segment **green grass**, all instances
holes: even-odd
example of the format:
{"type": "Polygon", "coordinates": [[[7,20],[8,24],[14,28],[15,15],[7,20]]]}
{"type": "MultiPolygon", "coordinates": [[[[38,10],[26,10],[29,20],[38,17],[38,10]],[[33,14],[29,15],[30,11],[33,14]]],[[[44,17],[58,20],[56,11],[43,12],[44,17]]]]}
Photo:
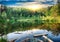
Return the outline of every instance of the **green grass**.
{"type": "Polygon", "coordinates": [[[0,38],[0,42],[7,42],[7,40],[2,38],[0,38]]]}

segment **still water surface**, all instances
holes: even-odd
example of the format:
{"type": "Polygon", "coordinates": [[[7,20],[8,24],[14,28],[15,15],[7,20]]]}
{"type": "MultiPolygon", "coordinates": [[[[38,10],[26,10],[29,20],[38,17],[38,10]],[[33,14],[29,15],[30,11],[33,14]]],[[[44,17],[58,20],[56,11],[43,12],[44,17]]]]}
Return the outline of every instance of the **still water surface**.
{"type": "MultiPolygon", "coordinates": [[[[46,36],[55,42],[60,42],[60,33],[51,31],[45,30],[27,30],[25,31],[21,31],[10,33],[7,35],[8,39],[9,40],[13,40],[17,38],[17,39],[20,38],[21,38],[30,34],[49,34],[46,36]],[[16,35],[16,33],[17,33],[17,34],[16,35]]],[[[29,36],[32,37],[32,36],[33,35],[29,36]]],[[[39,37],[38,37],[39,39],[41,38],[39,37]]]]}

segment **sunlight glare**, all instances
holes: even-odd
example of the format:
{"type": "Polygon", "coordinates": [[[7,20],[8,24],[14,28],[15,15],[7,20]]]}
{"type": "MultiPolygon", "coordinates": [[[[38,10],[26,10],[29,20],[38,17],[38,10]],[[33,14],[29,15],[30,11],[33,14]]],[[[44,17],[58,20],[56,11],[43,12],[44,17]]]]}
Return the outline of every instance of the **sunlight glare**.
{"type": "Polygon", "coordinates": [[[35,11],[40,9],[41,8],[40,5],[31,5],[27,7],[29,8],[28,9],[35,11]]]}
{"type": "Polygon", "coordinates": [[[35,31],[40,29],[32,29],[32,31],[35,31]]]}

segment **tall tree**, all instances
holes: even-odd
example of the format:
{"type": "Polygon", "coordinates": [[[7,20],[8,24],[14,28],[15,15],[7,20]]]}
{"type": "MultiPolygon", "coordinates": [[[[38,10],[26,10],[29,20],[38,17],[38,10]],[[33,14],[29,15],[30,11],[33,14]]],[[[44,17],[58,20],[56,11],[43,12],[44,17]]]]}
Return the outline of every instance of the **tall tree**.
{"type": "Polygon", "coordinates": [[[58,6],[58,13],[60,16],[60,0],[57,0],[58,6]]]}

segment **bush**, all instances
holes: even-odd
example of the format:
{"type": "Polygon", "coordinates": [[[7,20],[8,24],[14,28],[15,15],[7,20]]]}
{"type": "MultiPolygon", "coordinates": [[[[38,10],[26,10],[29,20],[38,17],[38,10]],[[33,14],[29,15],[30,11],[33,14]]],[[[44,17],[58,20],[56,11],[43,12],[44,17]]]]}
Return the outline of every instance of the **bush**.
{"type": "Polygon", "coordinates": [[[7,42],[7,40],[2,38],[0,38],[0,42],[7,42]]]}

